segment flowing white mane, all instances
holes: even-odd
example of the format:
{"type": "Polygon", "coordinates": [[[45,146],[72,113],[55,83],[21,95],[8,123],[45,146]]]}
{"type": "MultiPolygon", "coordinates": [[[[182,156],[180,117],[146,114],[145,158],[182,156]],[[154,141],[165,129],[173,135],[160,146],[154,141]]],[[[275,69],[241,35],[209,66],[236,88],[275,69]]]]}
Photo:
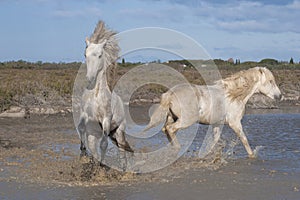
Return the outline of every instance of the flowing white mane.
{"type": "Polygon", "coordinates": [[[118,42],[115,36],[116,34],[114,31],[106,29],[105,24],[103,21],[99,21],[94,31],[89,40],[92,43],[98,44],[106,41],[104,48],[103,56],[106,66],[113,64],[118,59],[118,55],[120,50],[118,43],[118,42]]]}
{"type": "Polygon", "coordinates": [[[256,67],[257,68],[253,68],[246,70],[241,71],[230,76],[224,79],[217,81],[216,84],[219,85],[224,88],[226,95],[232,100],[242,100],[246,98],[248,94],[252,91],[254,86],[259,80],[259,79],[261,75],[260,68],[256,67]]]}

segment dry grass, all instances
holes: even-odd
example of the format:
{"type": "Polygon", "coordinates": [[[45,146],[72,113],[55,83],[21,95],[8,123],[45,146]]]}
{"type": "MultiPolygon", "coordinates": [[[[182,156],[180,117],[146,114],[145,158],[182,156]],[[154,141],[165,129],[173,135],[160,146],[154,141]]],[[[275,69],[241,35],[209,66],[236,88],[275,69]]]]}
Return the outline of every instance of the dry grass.
{"type": "MultiPolygon", "coordinates": [[[[20,68],[0,68],[0,112],[1,112],[7,109],[12,105],[23,106],[38,106],[48,104],[53,104],[70,105],[73,85],[77,72],[77,68],[65,68],[61,69],[55,68],[51,69],[39,68],[28,69],[20,68]]],[[[277,82],[284,95],[291,96],[299,96],[300,86],[300,68],[285,69],[272,67],[271,69],[273,72],[277,82]]],[[[168,89],[164,87],[156,84],[150,84],[139,88],[131,99],[137,99],[141,98],[148,99],[159,98],[161,94],[168,89]]],[[[197,84],[205,84],[204,80],[196,70],[192,68],[188,68],[184,69],[177,66],[171,66],[180,72],[190,83],[197,84]]],[[[236,72],[241,70],[241,67],[228,67],[220,66],[220,72],[222,77],[226,77],[236,72]]],[[[132,67],[123,67],[119,66],[115,75],[114,82],[115,82],[128,71],[132,69],[132,67]]]]}
{"type": "Polygon", "coordinates": [[[0,79],[1,83],[0,88],[0,111],[7,109],[11,105],[18,105],[27,104],[30,102],[22,102],[26,96],[35,96],[36,98],[32,100],[34,104],[41,104],[50,101],[54,99],[68,99],[71,97],[73,84],[78,70],[70,69],[58,69],[54,70],[38,69],[0,69],[0,79]]]}

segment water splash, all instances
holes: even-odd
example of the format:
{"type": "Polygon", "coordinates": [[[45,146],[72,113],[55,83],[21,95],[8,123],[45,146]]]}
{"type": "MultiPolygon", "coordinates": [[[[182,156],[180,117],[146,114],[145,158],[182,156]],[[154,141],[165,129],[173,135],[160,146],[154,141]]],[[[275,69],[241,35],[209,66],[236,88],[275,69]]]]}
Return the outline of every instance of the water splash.
{"type": "Polygon", "coordinates": [[[260,151],[261,150],[265,148],[264,146],[256,146],[254,150],[253,149],[254,157],[257,158],[260,151]]]}

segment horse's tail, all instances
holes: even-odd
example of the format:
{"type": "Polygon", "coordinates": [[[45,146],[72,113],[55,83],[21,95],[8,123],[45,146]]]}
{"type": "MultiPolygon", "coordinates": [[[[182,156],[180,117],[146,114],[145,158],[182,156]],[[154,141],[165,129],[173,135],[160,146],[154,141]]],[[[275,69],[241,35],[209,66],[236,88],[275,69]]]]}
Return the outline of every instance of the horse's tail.
{"type": "Polygon", "coordinates": [[[161,122],[165,121],[167,116],[170,111],[170,95],[167,91],[167,93],[162,94],[161,101],[160,100],[160,105],[156,108],[151,116],[149,124],[146,127],[143,131],[144,132],[154,127],[159,125],[161,122]]]}

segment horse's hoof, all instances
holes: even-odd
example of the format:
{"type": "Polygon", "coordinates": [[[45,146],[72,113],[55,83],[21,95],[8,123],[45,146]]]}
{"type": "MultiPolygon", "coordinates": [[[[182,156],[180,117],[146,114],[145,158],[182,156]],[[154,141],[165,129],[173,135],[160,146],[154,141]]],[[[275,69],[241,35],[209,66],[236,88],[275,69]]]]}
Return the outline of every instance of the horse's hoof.
{"type": "Polygon", "coordinates": [[[101,162],[98,162],[99,166],[106,171],[109,171],[111,168],[101,162]]]}
{"type": "Polygon", "coordinates": [[[178,150],[182,149],[181,148],[181,145],[177,142],[172,142],[171,144],[173,147],[174,148],[178,150]]]}
{"type": "Polygon", "coordinates": [[[126,142],[125,148],[122,148],[126,150],[125,151],[132,153],[134,153],[133,149],[132,149],[128,143],[126,142]]]}
{"type": "Polygon", "coordinates": [[[125,165],[121,166],[122,172],[126,172],[127,167],[126,163],[125,165]]]}
{"type": "Polygon", "coordinates": [[[131,147],[128,147],[125,149],[127,152],[134,153],[133,149],[131,147]]]}
{"type": "Polygon", "coordinates": [[[80,156],[80,158],[85,157],[87,157],[88,156],[87,151],[81,151],[80,156]]]}
{"type": "Polygon", "coordinates": [[[256,154],[250,154],[247,156],[251,159],[253,159],[257,158],[257,155],[256,154]]]}

